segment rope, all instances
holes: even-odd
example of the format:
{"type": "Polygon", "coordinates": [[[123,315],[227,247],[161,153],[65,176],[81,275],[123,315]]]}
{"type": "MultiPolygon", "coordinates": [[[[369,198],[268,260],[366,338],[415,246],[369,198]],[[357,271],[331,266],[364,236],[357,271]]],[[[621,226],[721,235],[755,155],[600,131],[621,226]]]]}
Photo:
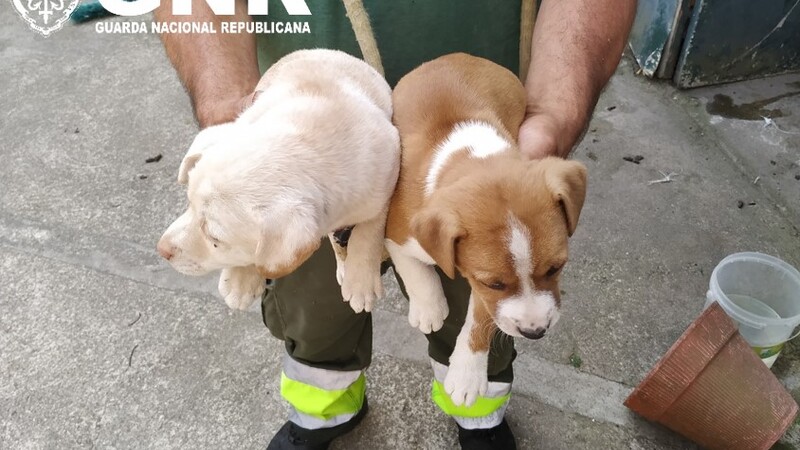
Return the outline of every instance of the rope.
{"type": "MultiPolygon", "coordinates": [[[[351,24],[364,60],[374,68],[382,75],[385,75],[377,43],[366,11],[361,0],[343,0],[347,16],[351,24]]],[[[531,49],[535,18],[537,11],[536,0],[521,0],[521,9],[519,55],[519,71],[520,79],[525,81],[531,60],[531,49]]]]}
{"type": "Polygon", "coordinates": [[[520,35],[519,52],[519,75],[521,80],[525,83],[531,59],[531,54],[532,38],[537,10],[536,0],[522,0],[521,5],[520,35]]]}
{"type": "Polygon", "coordinates": [[[382,64],[380,55],[374,33],[370,24],[369,17],[363,5],[362,0],[343,0],[347,16],[349,19],[355,35],[364,60],[382,75],[384,75],[384,70],[382,64]]]}

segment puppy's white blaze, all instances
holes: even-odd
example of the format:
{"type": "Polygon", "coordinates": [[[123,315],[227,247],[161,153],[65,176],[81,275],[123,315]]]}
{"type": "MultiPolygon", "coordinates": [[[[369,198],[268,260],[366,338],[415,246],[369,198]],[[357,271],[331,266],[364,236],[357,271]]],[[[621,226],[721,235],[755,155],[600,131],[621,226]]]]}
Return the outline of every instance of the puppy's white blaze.
{"type": "Polygon", "coordinates": [[[439,144],[436,150],[426,178],[426,195],[431,195],[435,189],[440,172],[454,154],[460,150],[468,149],[471,157],[482,159],[509,149],[510,143],[498,133],[496,129],[488,123],[476,121],[467,121],[457,124],[444,141],[439,144]]]}
{"type": "Polygon", "coordinates": [[[507,334],[520,337],[519,328],[531,329],[541,327],[546,327],[557,319],[558,314],[555,299],[549,291],[536,291],[531,278],[534,270],[535,262],[531,251],[533,243],[529,229],[519,220],[513,214],[509,214],[507,242],[509,252],[512,258],[514,268],[520,283],[520,290],[518,294],[500,301],[497,310],[497,325],[507,334]]]}
{"type": "Polygon", "coordinates": [[[530,295],[533,290],[531,278],[534,268],[534,263],[531,252],[532,244],[532,240],[528,228],[518,219],[514,215],[510,213],[508,219],[508,228],[510,231],[507,239],[509,252],[511,254],[514,267],[522,288],[522,295],[530,295]]]}

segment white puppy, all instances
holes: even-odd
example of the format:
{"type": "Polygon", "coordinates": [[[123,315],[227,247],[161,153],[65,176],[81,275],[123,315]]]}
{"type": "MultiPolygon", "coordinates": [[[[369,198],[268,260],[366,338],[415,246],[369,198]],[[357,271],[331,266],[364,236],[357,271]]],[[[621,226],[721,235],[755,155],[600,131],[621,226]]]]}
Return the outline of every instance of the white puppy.
{"type": "Polygon", "coordinates": [[[231,308],[246,309],[264,292],[264,278],[278,278],[292,272],[320,246],[322,238],[338,229],[354,225],[344,262],[337,253],[337,276],[344,298],[356,312],[371,311],[374,300],[382,296],[380,273],[387,208],[397,180],[399,168],[399,136],[391,121],[391,90],[385,80],[366,63],[343,52],[328,50],[301,50],[284,57],[264,74],[257,89],[261,91],[254,104],[232,123],[207,128],[198,134],[180,166],[178,182],[188,183],[189,209],[166,230],[158,244],[159,253],[177,270],[188,275],[200,275],[222,268],[219,290],[231,308]]]}

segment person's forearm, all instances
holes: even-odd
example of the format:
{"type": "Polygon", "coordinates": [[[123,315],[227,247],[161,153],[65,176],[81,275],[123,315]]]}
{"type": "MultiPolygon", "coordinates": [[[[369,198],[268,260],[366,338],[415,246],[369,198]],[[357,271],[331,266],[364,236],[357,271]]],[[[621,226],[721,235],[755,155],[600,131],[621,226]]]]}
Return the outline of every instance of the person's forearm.
{"type": "MultiPolygon", "coordinates": [[[[204,34],[172,34],[167,33],[160,35],[168,57],[175,68],[192,101],[195,114],[201,128],[233,120],[243,97],[251,93],[258,82],[260,76],[257,61],[255,35],[246,33],[204,34]]],[[[160,7],[155,11],[154,16],[157,21],[181,21],[214,22],[218,31],[222,21],[250,21],[247,11],[246,1],[237,0],[235,16],[216,16],[204,0],[192,0],[192,16],[172,16],[172,0],[162,0],[160,7]]]]}
{"type": "Polygon", "coordinates": [[[545,114],[555,123],[560,131],[557,138],[558,154],[566,156],[581,136],[595,106],[598,97],[619,63],[634,17],[636,5],[636,0],[543,0],[536,22],[532,39],[531,61],[526,82],[528,97],[528,115],[545,114]]]}

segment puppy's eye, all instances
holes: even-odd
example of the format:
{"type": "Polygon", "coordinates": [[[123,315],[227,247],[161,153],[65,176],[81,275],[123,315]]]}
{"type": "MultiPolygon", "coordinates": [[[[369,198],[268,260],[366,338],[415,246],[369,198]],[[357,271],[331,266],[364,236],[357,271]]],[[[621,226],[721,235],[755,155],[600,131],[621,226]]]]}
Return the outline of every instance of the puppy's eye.
{"type": "Polygon", "coordinates": [[[220,241],[219,239],[211,235],[208,231],[207,222],[204,221],[201,227],[203,234],[212,244],[214,248],[218,248],[220,241]]]}
{"type": "Polygon", "coordinates": [[[206,236],[208,239],[212,244],[214,248],[218,248],[219,244],[220,244],[220,240],[210,235],[206,234],[206,236]]]}
{"type": "Polygon", "coordinates": [[[557,273],[558,273],[561,268],[559,265],[559,267],[555,266],[553,266],[546,272],[545,277],[549,278],[553,276],[557,273]]]}
{"type": "Polygon", "coordinates": [[[493,290],[501,291],[505,290],[508,286],[504,283],[499,281],[493,281],[495,282],[488,283],[482,282],[485,286],[493,290]]]}

